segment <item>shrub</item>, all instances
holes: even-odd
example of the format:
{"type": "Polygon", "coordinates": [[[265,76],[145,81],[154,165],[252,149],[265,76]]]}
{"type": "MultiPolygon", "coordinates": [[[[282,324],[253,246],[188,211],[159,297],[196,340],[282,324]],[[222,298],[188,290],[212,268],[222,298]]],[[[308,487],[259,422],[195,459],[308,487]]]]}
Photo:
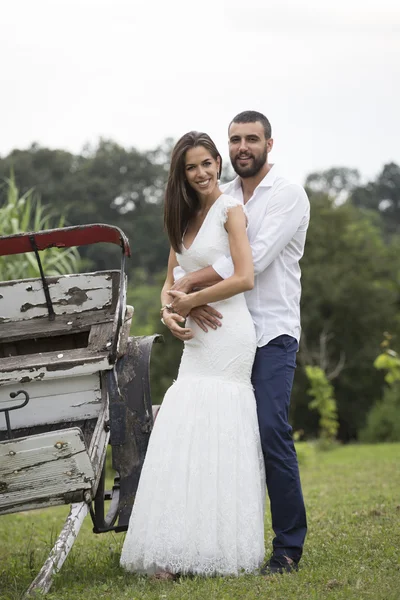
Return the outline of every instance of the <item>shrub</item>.
{"type": "Polygon", "coordinates": [[[319,439],[321,442],[321,449],[328,449],[330,445],[336,438],[339,425],[338,421],[337,408],[333,387],[328,380],[324,370],[319,367],[307,365],[305,370],[310,383],[310,389],[307,393],[315,398],[309,404],[309,408],[317,410],[320,416],[319,423],[319,439]]]}
{"type": "Polygon", "coordinates": [[[375,368],[379,370],[386,370],[385,380],[387,385],[384,390],[383,398],[374,405],[368,414],[366,426],[361,432],[359,437],[360,441],[368,443],[391,442],[400,441],[400,358],[397,352],[390,348],[391,336],[388,332],[384,334],[385,339],[381,345],[384,350],[376,359],[374,363],[375,368]]]}
{"type": "Polygon", "coordinates": [[[379,400],[372,408],[368,414],[366,426],[360,433],[359,440],[365,443],[396,442],[400,442],[400,384],[396,384],[385,389],[382,400],[379,400]]]}

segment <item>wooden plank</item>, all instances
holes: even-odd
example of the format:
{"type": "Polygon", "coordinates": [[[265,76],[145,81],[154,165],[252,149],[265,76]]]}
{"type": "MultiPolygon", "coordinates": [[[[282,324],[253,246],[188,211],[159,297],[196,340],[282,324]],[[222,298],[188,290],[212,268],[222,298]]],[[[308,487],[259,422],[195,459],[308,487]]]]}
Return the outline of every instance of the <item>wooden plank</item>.
{"type": "Polygon", "coordinates": [[[91,351],[102,352],[106,351],[108,352],[112,345],[112,341],[114,338],[114,325],[113,321],[108,323],[104,323],[91,326],[88,344],[88,349],[91,351]]]}
{"type": "MultiPolygon", "coordinates": [[[[26,437],[43,433],[47,433],[51,431],[59,431],[73,427],[78,427],[82,430],[87,448],[89,447],[91,440],[97,421],[97,417],[92,419],[80,421],[71,421],[67,420],[56,424],[49,424],[37,425],[33,427],[27,427],[19,429],[13,429],[14,439],[22,437],[26,437]]],[[[0,442],[9,440],[4,429],[0,432],[0,442]]]]}
{"type": "MultiPolygon", "coordinates": [[[[98,418],[102,404],[102,393],[100,387],[100,378],[98,372],[89,375],[77,377],[70,377],[60,380],[47,380],[24,384],[23,388],[29,395],[30,399],[28,404],[24,407],[13,411],[9,413],[12,430],[28,428],[46,424],[51,425],[57,423],[79,421],[98,418]]],[[[24,399],[22,395],[14,399],[10,399],[10,393],[18,391],[22,387],[19,383],[0,388],[0,408],[4,409],[20,405],[24,399]]],[[[0,431],[6,430],[5,413],[0,413],[0,431]]]]}
{"type": "Polygon", "coordinates": [[[118,356],[120,357],[126,353],[127,351],[128,342],[134,310],[132,306],[126,304],[126,309],[125,314],[124,321],[120,331],[119,339],[118,344],[118,356]]]}
{"type": "Polygon", "coordinates": [[[12,371],[0,372],[0,389],[5,386],[19,382],[22,384],[32,381],[48,380],[53,379],[61,379],[70,376],[80,376],[110,369],[113,366],[109,364],[108,356],[101,355],[82,363],[80,362],[75,365],[68,365],[63,369],[47,371],[46,367],[35,369],[30,368],[12,371]]]}
{"type": "MultiPolygon", "coordinates": [[[[61,381],[57,380],[44,380],[28,383],[24,387],[30,397],[30,401],[26,408],[30,410],[30,404],[41,398],[49,397],[56,404],[59,397],[70,394],[72,395],[87,391],[96,391],[100,395],[100,377],[98,373],[86,375],[77,377],[67,377],[61,381]]],[[[13,399],[9,397],[9,392],[16,392],[20,387],[18,382],[2,388],[0,399],[0,408],[12,407],[21,403],[21,397],[13,399]]]]}
{"type": "MultiPolygon", "coordinates": [[[[48,278],[49,290],[56,315],[80,313],[95,310],[108,310],[114,314],[118,302],[117,285],[120,275],[119,271],[105,271],[107,272],[88,273],[48,278]]],[[[36,279],[6,282],[0,283],[0,323],[28,320],[34,318],[47,317],[48,313],[41,280],[36,279]]]]}
{"type": "Polygon", "coordinates": [[[81,430],[76,428],[66,430],[51,432],[4,442],[0,442],[0,514],[8,514],[28,508],[44,507],[67,502],[79,496],[78,491],[83,496],[83,491],[90,489],[95,479],[95,475],[92,464],[89,458],[81,430]]]}
{"type": "MultiPolygon", "coordinates": [[[[37,595],[38,590],[43,594],[47,593],[51,586],[54,574],[58,572],[62,566],[78,534],[83,521],[89,510],[88,503],[91,499],[85,491],[85,502],[77,504],[72,504],[70,513],[60,534],[58,539],[39,573],[28,589],[24,597],[27,599],[37,595]]],[[[102,402],[101,411],[94,430],[88,452],[93,466],[94,466],[95,477],[92,488],[92,495],[93,497],[97,489],[106,455],[106,451],[109,439],[109,432],[105,424],[108,419],[108,391],[106,383],[106,376],[103,372],[101,376],[102,402]]]]}
{"type": "Polygon", "coordinates": [[[92,326],[97,324],[106,323],[114,320],[114,314],[108,309],[103,310],[87,311],[82,313],[72,314],[58,315],[54,321],[49,321],[47,316],[40,318],[21,321],[16,325],[15,321],[0,324],[0,343],[6,343],[20,340],[47,337],[52,337],[74,332],[89,331],[92,326]]]}
{"type": "Polygon", "coordinates": [[[79,348],[71,350],[41,353],[37,354],[9,357],[0,360],[0,381],[22,381],[20,375],[23,370],[27,370],[31,375],[27,375],[28,381],[32,381],[36,378],[42,378],[46,375],[58,372],[63,373],[57,376],[63,376],[75,367],[90,365],[96,365],[98,370],[111,368],[108,362],[108,352],[96,352],[86,348],[79,348]]]}
{"type": "Polygon", "coordinates": [[[72,504],[68,517],[60,534],[47,559],[39,573],[28,589],[24,597],[27,598],[37,597],[38,589],[42,595],[47,593],[51,586],[54,574],[60,570],[72,547],[78,535],[83,522],[89,511],[89,506],[84,502],[72,504]]]}
{"type": "Polygon", "coordinates": [[[106,374],[102,372],[101,377],[102,402],[100,411],[96,426],[92,436],[88,452],[90,458],[95,472],[95,479],[91,490],[94,498],[99,482],[103,465],[106,458],[106,453],[110,435],[109,428],[104,425],[109,419],[109,407],[108,388],[106,380],[106,374]]]}

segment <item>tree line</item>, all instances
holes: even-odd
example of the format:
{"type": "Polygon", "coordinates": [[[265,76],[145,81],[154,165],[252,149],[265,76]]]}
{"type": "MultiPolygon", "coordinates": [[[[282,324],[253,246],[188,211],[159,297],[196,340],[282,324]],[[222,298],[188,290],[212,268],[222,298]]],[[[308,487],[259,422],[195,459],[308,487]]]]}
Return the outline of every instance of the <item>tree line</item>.
{"type": "MultiPolygon", "coordinates": [[[[364,427],[371,408],[381,401],[385,390],[384,373],[373,366],[386,331],[392,335],[392,345],[399,347],[400,317],[400,166],[394,163],[384,165],[374,180],[363,183],[357,170],[342,167],[309,174],[305,182],[311,205],[311,217],[302,269],[302,336],[292,401],[292,420],[295,430],[302,431],[306,437],[314,436],[318,430],[319,416],[308,407],[310,400],[306,365],[320,367],[333,387],[339,420],[339,438],[346,441],[356,439],[364,427]]],[[[22,195],[33,187],[41,199],[41,205],[54,215],[56,222],[63,214],[68,225],[102,222],[120,226],[130,239],[133,255],[128,267],[129,301],[135,308],[133,334],[140,335],[157,332],[165,333],[165,344],[157,346],[152,363],[152,382],[153,400],[158,403],[176,375],[182,345],[165,331],[159,320],[159,293],[165,274],[169,244],[163,229],[163,194],[173,142],[169,139],[153,151],[140,151],[134,148],[125,148],[110,140],[100,140],[98,145],[85,147],[80,154],[40,147],[36,143],[26,150],[15,150],[0,159],[0,178],[6,179],[12,172],[22,195]]],[[[81,269],[86,271],[119,268],[118,248],[98,245],[81,249],[81,269]]],[[[0,188],[0,208],[6,201],[6,185],[0,188]]]]}

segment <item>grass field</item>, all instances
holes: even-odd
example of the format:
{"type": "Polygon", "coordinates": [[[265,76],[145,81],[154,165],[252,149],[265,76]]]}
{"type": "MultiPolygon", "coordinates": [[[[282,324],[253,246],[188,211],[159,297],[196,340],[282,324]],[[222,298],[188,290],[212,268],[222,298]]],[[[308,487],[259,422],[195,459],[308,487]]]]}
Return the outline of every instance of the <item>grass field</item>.
{"type": "MultiPolygon", "coordinates": [[[[86,519],[75,546],[47,597],[51,600],[123,600],[251,600],[255,599],[278,600],[400,600],[400,444],[369,446],[350,445],[327,452],[317,452],[310,446],[301,443],[299,450],[303,488],[308,512],[309,530],[300,571],[294,574],[264,578],[256,575],[233,578],[183,578],[176,582],[161,582],[126,574],[117,565],[124,535],[107,534],[100,536],[92,535],[90,519],[86,519]]],[[[18,600],[37,573],[61,527],[67,512],[66,507],[0,517],[0,600],[18,600]]],[[[266,547],[269,552],[272,537],[269,513],[266,520],[266,547]]]]}

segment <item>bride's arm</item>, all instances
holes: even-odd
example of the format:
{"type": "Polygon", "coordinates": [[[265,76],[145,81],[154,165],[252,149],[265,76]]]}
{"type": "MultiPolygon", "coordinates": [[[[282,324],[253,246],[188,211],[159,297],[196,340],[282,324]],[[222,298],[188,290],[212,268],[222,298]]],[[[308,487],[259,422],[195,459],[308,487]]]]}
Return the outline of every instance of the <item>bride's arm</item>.
{"type": "Polygon", "coordinates": [[[228,217],[225,226],[228,233],[230,252],[234,267],[234,272],[232,276],[209,287],[192,293],[185,296],[178,292],[170,291],[169,294],[174,297],[173,306],[177,312],[185,315],[194,307],[226,299],[239,293],[252,289],[254,285],[254,270],[251,250],[246,231],[246,217],[241,206],[229,208],[228,217]]]}
{"type": "MultiPolygon", "coordinates": [[[[190,328],[183,327],[178,323],[182,323],[186,320],[181,315],[169,312],[166,308],[160,312],[165,324],[170,330],[173,335],[182,341],[190,339],[194,336],[190,328]]],[[[165,282],[161,291],[161,306],[164,307],[171,302],[171,298],[168,292],[174,282],[173,270],[178,266],[178,264],[175,251],[171,247],[169,256],[167,274],[165,282]]]]}
{"type": "Polygon", "coordinates": [[[170,296],[168,295],[168,291],[174,283],[174,277],[173,272],[175,268],[179,266],[177,261],[176,254],[172,247],[170,249],[168,261],[167,273],[165,281],[161,291],[161,305],[164,306],[170,302],[170,296]]]}

